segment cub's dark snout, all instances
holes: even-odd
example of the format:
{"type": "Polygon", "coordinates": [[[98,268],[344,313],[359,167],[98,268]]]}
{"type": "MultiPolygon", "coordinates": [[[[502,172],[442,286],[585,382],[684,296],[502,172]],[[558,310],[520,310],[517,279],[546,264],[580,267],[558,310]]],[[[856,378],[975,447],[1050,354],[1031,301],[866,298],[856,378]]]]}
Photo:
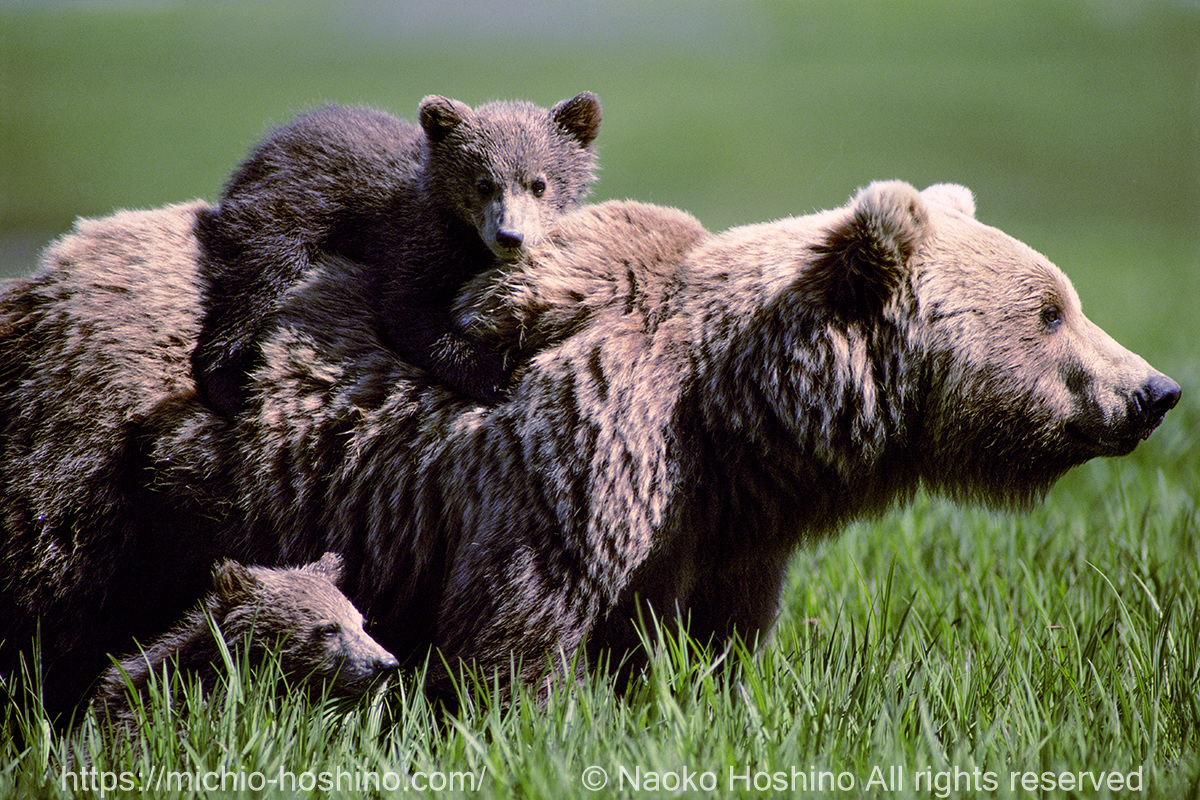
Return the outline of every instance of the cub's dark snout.
{"type": "Polygon", "coordinates": [[[521,248],[524,242],[524,235],[519,231],[503,229],[497,232],[495,239],[497,244],[505,249],[514,250],[521,248]]]}
{"type": "Polygon", "coordinates": [[[397,658],[389,653],[385,653],[385,655],[375,660],[371,666],[374,673],[378,675],[393,671],[399,668],[399,662],[397,658]]]}

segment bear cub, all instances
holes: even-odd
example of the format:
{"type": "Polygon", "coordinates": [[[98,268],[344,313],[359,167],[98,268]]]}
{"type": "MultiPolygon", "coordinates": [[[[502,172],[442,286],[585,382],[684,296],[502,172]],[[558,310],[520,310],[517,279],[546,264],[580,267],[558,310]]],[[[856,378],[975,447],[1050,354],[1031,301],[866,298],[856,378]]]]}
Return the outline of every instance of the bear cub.
{"type": "Polygon", "coordinates": [[[337,553],[327,552],[317,561],[302,567],[275,569],[225,561],[213,570],[214,591],[175,627],[141,653],[128,657],[108,669],[103,675],[93,701],[94,708],[111,721],[120,722],[131,719],[130,690],[143,694],[153,674],[161,679],[164,662],[172,669],[198,672],[207,690],[212,688],[221,656],[206,615],[212,618],[235,657],[248,645],[251,664],[258,662],[268,648],[279,646],[282,667],[287,674],[324,681],[338,694],[356,695],[368,692],[382,676],[399,666],[397,659],[364,631],[362,615],[338,588],[344,563],[337,553]]]}
{"type": "Polygon", "coordinates": [[[326,252],[366,266],[379,336],[401,358],[430,372],[437,379],[479,401],[498,402],[509,370],[504,357],[470,338],[455,324],[450,307],[459,289],[468,279],[500,263],[512,262],[540,239],[545,225],[583,200],[596,178],[595,141],[603,113],[597,96],[586,91],[547,110],[526,102],[497,101],[474,108],[441,96],[424,97],[419,107],[419,126],[373,109],[329,105],[303,115],[269,133],[232,176],[217,207],[200,213],[196,227],[204,292],[201,328],[191,359],[198,390],[211,408],[230,416],[246,404],[248,376],[260,358],[258,338],[283,297],[326,252]]]}

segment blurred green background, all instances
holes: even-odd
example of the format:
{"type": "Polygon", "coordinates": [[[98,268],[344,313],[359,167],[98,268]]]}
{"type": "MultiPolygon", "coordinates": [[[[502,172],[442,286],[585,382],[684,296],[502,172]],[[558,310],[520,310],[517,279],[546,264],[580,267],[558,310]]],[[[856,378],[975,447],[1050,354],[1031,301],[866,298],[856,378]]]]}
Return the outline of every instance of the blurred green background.
{"type": "Polygon", "coordinates": [[[981,4],[944,0],[790,2],[762,0],[552,2],[548,0],[263,2],[137,0],[74,2],[0,0],[0,272],[11,275],[33,270],[38,251],[77,217],[217,195],[225,179],[266,127],[324,100],[370,104],[412,119],[422,95],[438,92],[473,104],[496,98],[523,98],[547,105],[586,89],[599,93],[606,112],[600,139],[602,177],[595,198],[628,197],[687,208],[713,230],[839,205],[860,185],[877,178],[964,183],[976,192],[980,218],[1026,241],[1064,268],[1074,281],[1089,315],[1114,336],[1184,382],[1200,374],[1196,331],[1200,329],[1200,3],[1181,0],[1037,0],[981,4]]]}

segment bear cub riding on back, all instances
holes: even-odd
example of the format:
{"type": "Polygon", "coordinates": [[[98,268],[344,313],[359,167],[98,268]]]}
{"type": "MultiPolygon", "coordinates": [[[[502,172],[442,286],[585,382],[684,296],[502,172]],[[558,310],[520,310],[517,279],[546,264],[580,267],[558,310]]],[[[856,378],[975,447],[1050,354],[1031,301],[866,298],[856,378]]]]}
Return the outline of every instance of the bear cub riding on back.
{"type": "Polygon", "coordinates": [[[330,105],[302,115],[269,133],[230,179],[219,206],[200,214],[196,227],[204,292],[202,327],[191,360],[198,389],[211,408],[230,416],[245,404],[249,374],[260,360],[259,338],[285,295],[327,251],[366,266],[380,339],[405,360],[424,369],[451,388],[482,402],[499,401],[509,368],[504,356],[475,342],[456,326],[449,309],[460,287],[475,274],[517,258],[540,239],[544,227],[586,197],[596,177],[594,142],[603,115],[598,97],[586,91],[547,110],[526,102],[497,101],[475,108],[441,96],[426,96],[419,108],[420,127],[377,110],[330,105]]]}

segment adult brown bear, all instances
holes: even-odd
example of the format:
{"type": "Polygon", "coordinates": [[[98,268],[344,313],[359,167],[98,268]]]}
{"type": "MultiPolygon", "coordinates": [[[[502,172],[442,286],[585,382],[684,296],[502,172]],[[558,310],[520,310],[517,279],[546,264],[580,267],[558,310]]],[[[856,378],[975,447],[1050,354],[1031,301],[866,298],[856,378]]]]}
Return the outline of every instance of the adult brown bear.
{"type": "Polygon", "coordinates": [[[565,216],[521,262],[475,280],[461,304],[461,321],[498,346],[532,352],[507,401],[491,407],[467,401],[385,347],[372,323],[360,265],[329,257],[289,294],[264,344],[247,409],[229,422],[196,401],[187,362],[199,315],[193,227],[199,204],[86,221],[48,252],[42,270],[0,299],[0,450],[6,669],[40,617],[48,686],[63,703],[134,633],[157,632],[203,592],[203,578],[217,557],[272,564],[302,563],[329,549],[347,559],[346,593],[376,624],[376,639],[403,660],[437,645],[447,657],[540,677],[557,649],[624,650],[637,644],[632,621],[650,605],[660,619],[687,618],[697,637],[756,637],[773,623],[788,557],[797,546],[910,498],[919,485],[958,499],[1021,507],[1039,498],[1064,471],[1093,457],[1128,453],[1179,399],[1179,386],[1088,322],[1065,275],[1029,247],[976,220],[969,191],[941,184],[922,192],[895,182],[871,184],[842,208],[711,235],[682,212],[629,202],[604,203],[565,216]]]}

